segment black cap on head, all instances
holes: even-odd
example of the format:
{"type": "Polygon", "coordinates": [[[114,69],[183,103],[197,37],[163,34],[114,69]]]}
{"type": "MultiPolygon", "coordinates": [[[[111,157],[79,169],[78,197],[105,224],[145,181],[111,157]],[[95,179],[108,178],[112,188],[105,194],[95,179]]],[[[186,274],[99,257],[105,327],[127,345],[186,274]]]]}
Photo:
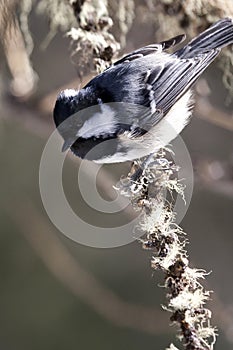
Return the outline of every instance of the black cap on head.
{"type": "Polygon", "coordinates": [[[74,113],[75,113],[73,101],[78,94],[78,91],[72,89],[68,89],[63,91],[58,95],[55,105],[53,114],[54,120],[56,126],[57,128],[60,124],[74,113]]]}

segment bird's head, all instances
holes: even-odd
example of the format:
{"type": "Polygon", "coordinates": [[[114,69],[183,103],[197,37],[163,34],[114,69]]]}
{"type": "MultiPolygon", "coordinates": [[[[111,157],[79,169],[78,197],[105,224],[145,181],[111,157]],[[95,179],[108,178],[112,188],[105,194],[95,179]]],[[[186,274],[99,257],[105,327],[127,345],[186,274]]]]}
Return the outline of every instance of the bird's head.
{"type": "Polygon", "coordinates": [[[76,140],[76,127],[72,124],[77,124],[77,112],[82,109],[79,102],[82,94],[79,90],[70,89],[66,89],[59,94],[56,101],[53,114],[55,124],[59,132],[64,139],[64,143],[61,151],[66,151],[76,140]],[[71,116],[75,116],[71,118],[71,116]]]}
{"type": "Polygon", "coordinates": [[[92,105],[96,105],[97,101],[90,88],[87,87],[80,90],[71,89],[67,89],[61,92],[58,96],[55,105],[53,115],[55,124],[59,132],[64,140],[64,144],[61,151],[64,151],[71,147],[77,138],[77,131],[83,123],[87,117],[86,109],[92,105]]]}
{"type": "Polygon", "coordinates": [[[56,101],[53,114],[56,127],[57,127],[63,122],[77,111],[77,102],[79,94],[79,90],[70,89],[66,89],[59,94],[56,101]]]}

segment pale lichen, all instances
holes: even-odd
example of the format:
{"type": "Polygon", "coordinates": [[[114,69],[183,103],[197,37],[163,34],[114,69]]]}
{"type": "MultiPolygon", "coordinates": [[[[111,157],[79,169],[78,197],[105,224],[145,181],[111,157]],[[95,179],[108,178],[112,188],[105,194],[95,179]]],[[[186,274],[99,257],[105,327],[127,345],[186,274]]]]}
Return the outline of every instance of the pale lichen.
{"type": "Polygon", "coordinates": [[[172,344],[168,347],[170,348],[166,348],[166,350],[180,350],[172,344]]]}
{"type": "MultiPolygon", "coordinates": [[[[73,10],[68,1],[60,0],[40,0],[37,4],[36,8],[36,12],[42,16],[46,16],[49,22],[49,27],[50,29],[42,45],[43,48],[46,48],[50,42],[59,30],[63,32],[69,31],[71,27],[76,25],[76,19],[73,10]]],[[[25,0],[23,1],[29,1],[25,0]]]]}
{"type": "MultiPolygon", "coordinates": [[[[203,269],[191,268],[189,265],[188,254],[185,247],[188,242],[184,232],[176,223],[176,215],[173,210],[174,206],[175,196],[170,194],[175,191],[177,195],[183,197],[184,186],[180,182],[178,175],[179,169],[168,156],[167,151],[162,150],[158,152],[146,167],[142,167],[145,163],[143,160],[135,161],[129,174],[128,177],[122,179],[121,184],[118,189],[121,193],[129,198],[134,208],[142,211],[136,228],[141,234],[141,240],[143,248],[152,250],[153,254],[151,261],[151,265],[153,269],[158,269],[164,272],[165,276],[165,281],[164,286],[167,291],[167,295],[168,303],[163,308],[171,313],[171,322],[178,325],[180,330],[178,337],[183,343],[186,350],[211,350],[216,340],[216,329],[210,325],[211,313],[205,306],[210,296],[210,292],[205,290],[199,281],[205,278],[206,273],[203,269]]],[[[172,343],[168,349],[177,349],[172,343]]]]}
{"type": "Polygon", "coordinates": [[[133,0],[120,0],[118,1],[109,1],[109,12],[112,19],[113,17],[114,24],[113,31],[114,35],[120,43],[123,48],[126,44],[126,36],[130,29],[133,23],[135,16],[135,1],[133,0]]]}
{"type": "MultiPolygon", "coordinates": [[[[22,29],[27,46],[29,55],[31,54],[33,47],[33,43],[28,24],[28,18],[34,5],[36,13],[47,18],[49,25],[49,31],[41,45],[43,49],[47,48],[50,42],[59,30],[64,33],[71,39],[71,45],[72,51],[71,55],[72,61],[79,68],[79,75],[82,75],[84,71],[91,70],[98,72],[102,71],[110,65],[120,49],[120,45],[110,30],[113,25],[113,20],[109,14],[109,5],[107,0],[66,0],[41,0],[36,2],[35,0],[22,0],[19,6],[19,15],[22,29]]],[[[125,35],[126,31],[122,29],[125,35]]],[[[119,17],[117,21],[121,21],[119,17]]]]}

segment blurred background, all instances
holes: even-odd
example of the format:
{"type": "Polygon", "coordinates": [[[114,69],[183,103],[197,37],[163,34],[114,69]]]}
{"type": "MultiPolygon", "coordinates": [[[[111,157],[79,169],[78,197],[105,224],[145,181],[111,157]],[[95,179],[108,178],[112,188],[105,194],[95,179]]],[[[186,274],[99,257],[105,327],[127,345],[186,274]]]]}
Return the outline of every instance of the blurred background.
{"type": "MultiPolygon", "coordinates": [[[[53,226],[44,210],[39,191],[39,163],[45,145],[54,128],[52,113],[57,93],[65,87],[77,88],[97,73],[92,70],[99,68],[103,61],[90,67],[93,48],[86,45],[86,51],[90,56],[86,65],[76,41],[65,35],[75,21],[77,27],[83,21],[81,17],[62,23],[62,12],[67,20],[74,9],[67,0],[66,9],[62,8],[65,1],[41,1],[0,1],[0,32],[2,37],[0,52],[1,69],[0,80],[0,138],[1,172],[0,221],[1,225],[0,246],[0,350],[75,349],[165,349],[172,342],[176,343],[174,327],[169,327],[169,313],[162,310],[160,305],[166,303],[164,288],[157,287],[164,284],[162,272],[153,272],[150,266],[151,252],[143,250],[138,242],[112,249],[98,249],[80,245],[68,239],[53,226]]],[[[195,181],[192,200],[181,226],[187,232],[190,243],[188,247],[191,265],[213,272],[207,277],[206,288],[214,291],[209,307],[213,313],[213,324],[217,326],[219,335],[215,349],[230,350],[233,346],[233,280],[232,275],[233,251],[233,137],[232,50],[228,49],[206,72],[195,86],[196,106],[191,124],[183,131],[182,136],[193,162],[195,181]]],[[[181,32],[194,35],[218,18],[233,14],[231,2],[226,2],[219,7],[219,1],[210,1],[198,11],[190,0],[185,8],[182,1],[138,1],[103,1],[106,18],[113,19],[113,27],[108,19],[104,34],[107,42],[111,40],[113,58],[120,46],[120,54],[181,32]]],[[[67,196],[74,210],[89,223],[107,227],[111,219],[105,215],[101,216],[87,206],[83,207],[81,196],[77,188],[77,171],[80,161],[71,156],[65,161],[64,174],[64,185],[67,196]]],[[[122,174],[127,175],[131,164],[104,166],[105,186],[100,188],[102,195],[108,198],[114,184],[122,174]]],[[[125,220],[125,212],[119,220],[125,220]]],[[[104,65],[109,58],[103,57],[104,65]]]]}

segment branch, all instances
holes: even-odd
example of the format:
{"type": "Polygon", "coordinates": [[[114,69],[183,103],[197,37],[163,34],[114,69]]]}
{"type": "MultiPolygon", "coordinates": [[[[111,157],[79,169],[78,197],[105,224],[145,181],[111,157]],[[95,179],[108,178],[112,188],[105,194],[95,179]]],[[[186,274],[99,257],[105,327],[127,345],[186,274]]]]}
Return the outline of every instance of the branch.
{"type": "Polygon", "coordinates": [[[11,82],[10,88],[12,95],[23,100],[28,98],[35,90],[38,78],[32,67],[31,63],[26,50],[21,32],[17,23],[13,33],[10,31],[6,33],[5,53],[9,68],[11,72],[13,78],[11,82]],[[14,41],[12,38],[13,35],[14,41]]]}
{"type": "Polygon", "coordinates": [[[205,306],[206,301],[209,300],[210,292],[205,290],[199,281],[207,275],[204,270],[189,267],[188,253],[185,249],[188,240],[184,238],[185,233],[175,222],[176,213],[173,212],[174,200],[172,194],[170,199],[166,199],[163,191],[174,192],[183,196],[183,186],[179,181],[177,175],[178,169],[173,162],[168,161],[166,153],[163,151],[156,154],[153,161],[145,169],[141,160],[135,162],[132,171],[124,181],[119,189],[120,193],[131,199],[132,207],[142,211],[143,216],[138,225],[140,231],[144,236],[142,243],[143,248],[152,250],[153,254],[151,264],[153,269],[163,271],[165,276],[165,287],[167,290],[168,305],[164,308],[172,313],[170,320],[179,327],[179,337],[182,341],[186,350],[212,350],[216,339],[216,335],[215,328],[210,325],[211,317],[211,312],[205,306]],[[136,179],[135,174],[140,174],[136,179]],[[137,171],[142,168],[141,172],[137,171]]]}

